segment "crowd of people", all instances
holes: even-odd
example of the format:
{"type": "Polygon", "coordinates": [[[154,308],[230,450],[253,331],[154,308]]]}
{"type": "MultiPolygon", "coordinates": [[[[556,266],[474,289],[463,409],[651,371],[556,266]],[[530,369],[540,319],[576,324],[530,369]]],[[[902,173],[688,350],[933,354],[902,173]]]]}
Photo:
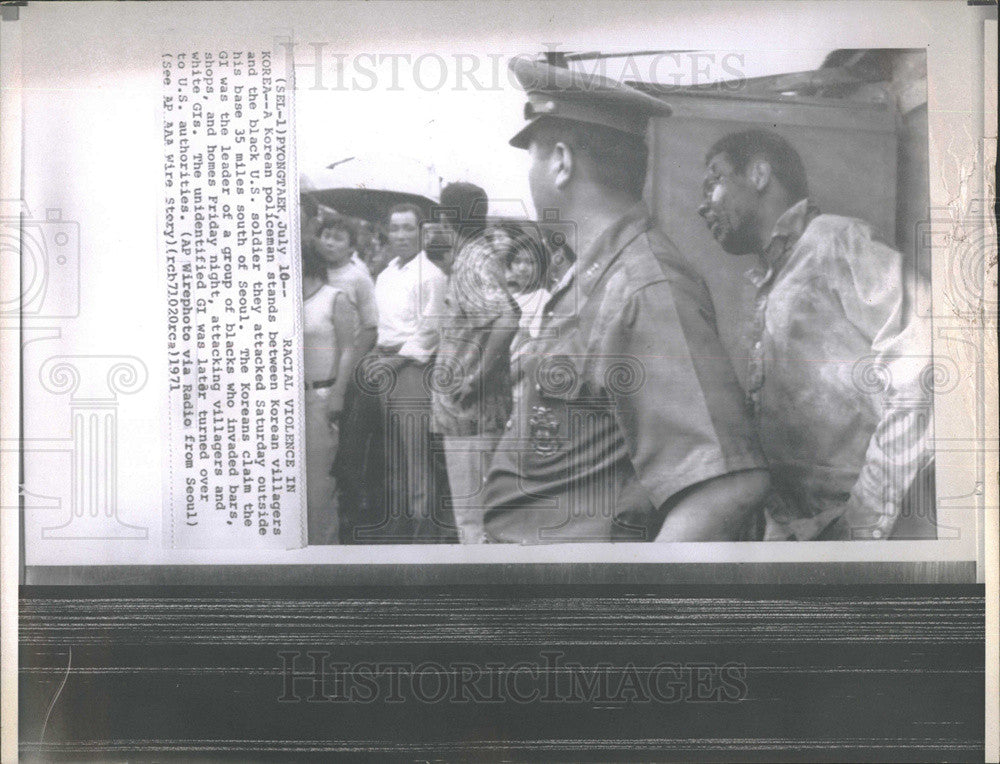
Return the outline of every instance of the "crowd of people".
{"type": "Polygon", "coordinates": [[[669,116],[670,108],[660,100],[611,81],[596,83],[549,64],[521,61],[512,66],[528,95],[527,124],[510,143],[529,152],[532,201],[573,226],[489,218],[486,192],[467,182],[448,184],[432,209],[399,203],[377,224],[348,218],[303,196],[302,232],[306,431],[309,543],[318,544],[868,539],[934,537],[932,456],[927,446],[929,342],[926,323],[910,314],[900,254],[876,241],[865,222],[821,213],[810,200],[802,160],[788,141],[764,129],[733,133],[707,148],[702,198],[691,201],[722,250],[760,264],[749,274],[757,291],[745,358],[731,359],[721,345],[706,285],[654,223],[642,200],[648,158],[644,138],[648,118],[669,116]],[[878,390],[858,384],[859,364],[869,358],[889,381],[878,390]],[[732,367],[739,360],[749,364],[742,385],[732,367]]]}
{"type": "Polygon", "coordinates": [[[573,254],[567,247],[557,247],[553,257],[543,229],[527,221],[489,218],[487,193],[471,183],[455,183],[443,188],[439,204],[429,211],[412,203],[396,204],[380,224],[346,216],[303,193],[301,201],[306,433],[309,539],[311,544],[462,542],[484,541],[482,489],[492,452],[512,413],[515,376],[531,337],[537,335],[549,283],[565,274],[573,254]]]}

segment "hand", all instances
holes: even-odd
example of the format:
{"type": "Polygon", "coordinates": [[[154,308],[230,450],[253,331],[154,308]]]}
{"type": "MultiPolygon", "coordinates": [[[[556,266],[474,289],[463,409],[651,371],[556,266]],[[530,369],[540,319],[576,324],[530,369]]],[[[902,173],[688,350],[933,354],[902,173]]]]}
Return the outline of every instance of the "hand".
{"type": "Polygon", "coordinates": [[[473,395],[476,390],[477,380],[474,375],[467,375],[462,381],[456,393],[456,397],[459,403],[463,405],[467,404],[469,400],[473,395]]]}
{"type": "Polygon", "coordinates": [[[379,358],[379,364],[383,364],[394,371],[398,371],[400,369],[413,359],[406,356],[396,354],[389,356],[383,356],[379,358]]]}
{"type": "Polygon", "coordinates": [[[879,510],[879,506],[871,506],[854,494],[846,501],[836,506],[841,515],[822,531],[822,538],[846,541],[875,541],[890,538],[895,521],[890,514],[889,518],[879,510]]]}
{"type": "Polygon", "coordinates": [[[338,396],[337,398],[332,397],[328,399],[325,413],[327,422],[331,427],[338,426],[343,412],[343,398],[338,396]]]}
{"type": "Polygon", "coordinates": [[[822,532],[822,539],[847,540],[877,540],[887,538],[891,532],[891,524],[887,526],[880,523],[882,515],[864,506],[853,497],[841,505],[843,510],[839,517],[822,532]]]}

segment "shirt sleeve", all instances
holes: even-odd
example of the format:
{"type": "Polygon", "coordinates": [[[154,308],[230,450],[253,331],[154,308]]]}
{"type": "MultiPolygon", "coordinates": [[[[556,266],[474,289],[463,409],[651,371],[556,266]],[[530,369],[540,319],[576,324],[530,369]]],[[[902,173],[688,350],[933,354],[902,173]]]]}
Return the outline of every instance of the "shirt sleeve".
{"type": "Polygon", "coordinates": [[[517,325],[521,310],[503,285],[502,276],[495,264],[496,257],[491,246],[476,239],[462,250],[456,261],[450,282],[450,288],[463,320],[472,329],[486,329],[501,320],[517,325]]]}
{"type": "Polygon", "coordinates": [[[516,329],[519,323],[521,315],[521,310],[514,298],[499,284],[484,282],[482,291],[473,299],[466,299],[463,312],[470,325],[474,329],[484,330],[493,327],[500,329],[516,329]]]}
{"type": "Polygon", "coordinates": [[[917,273],[906,274],[902,254],[872,239],[868,227],[856,222],[835,243],[839,294],[847,317],[871,342],[872,354],[858,361],[855,378],[863,381],[867,391],[870,382],[881,396],[882,415],[869,442],[864,464],[851,494],[845,519],[855,537],[883,538],[889,535],[900,514],[904,497],[920,472],[931,459],[928,436],[932,405],[933,363],[929,320],[917,314],[907,297],[906,284],[915,284],[917,273]]]}
{"type": "Polygon", "coordinates": [[[743,403],[743,395],[712,321],[711,305],[703,286],[682,278],[646,285],[629,298],[602,336],[595,372],[614,401],[617,420],[623,433],[636,474],[655,506],[660,507],[683,489],[717,476],[743,470],[766,467],[743,403]]]}
{"type": "Polygon", "coordinates": [[[421,363],[427,363],[438,349],[441,323],[445,315],[445,296],[447,280],[444,274],[435,266],[429,263],[424,265],[426,272],[422,273],[416,296],[418,311],[416,332],[403,344],[398,355],[406,356],[421,363]]]}

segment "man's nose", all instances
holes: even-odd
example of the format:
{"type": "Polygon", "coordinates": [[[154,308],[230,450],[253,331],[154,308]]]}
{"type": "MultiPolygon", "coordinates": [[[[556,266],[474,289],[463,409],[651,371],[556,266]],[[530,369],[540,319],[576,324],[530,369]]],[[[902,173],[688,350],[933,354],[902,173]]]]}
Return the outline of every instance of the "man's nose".
{"type": "Polygon", "coordinates": [[[711,209],[710,200],[706,198],[702,200],[697,209],[698,214],[702,217],[706,218],[711,209]]]}

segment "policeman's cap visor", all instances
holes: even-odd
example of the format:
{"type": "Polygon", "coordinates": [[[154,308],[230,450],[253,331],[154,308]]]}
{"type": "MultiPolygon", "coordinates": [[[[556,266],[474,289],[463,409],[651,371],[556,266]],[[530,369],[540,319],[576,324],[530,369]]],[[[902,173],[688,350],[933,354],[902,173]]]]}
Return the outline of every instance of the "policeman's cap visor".
{"type": "Polygon", "coordinates": [[[524,107],[524,117],[527,123],[509,142],[513,147],[525,149],[529,146],[534,127],[547,117],[600,126],[641,137],[645,136],[648,120],[652,117],[665,117],[671,114],[672,108],[662,101],[632,88],[603,78],[599,81],[582,79],[579,75],[538,62],[528,63],[522,61],[512,64],[512,68],[527,91],[528,100],[524,107]],[[538,83],[543,81],[546,86],[539,88],[538,83]]]}

